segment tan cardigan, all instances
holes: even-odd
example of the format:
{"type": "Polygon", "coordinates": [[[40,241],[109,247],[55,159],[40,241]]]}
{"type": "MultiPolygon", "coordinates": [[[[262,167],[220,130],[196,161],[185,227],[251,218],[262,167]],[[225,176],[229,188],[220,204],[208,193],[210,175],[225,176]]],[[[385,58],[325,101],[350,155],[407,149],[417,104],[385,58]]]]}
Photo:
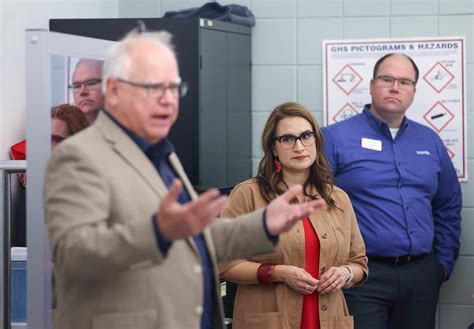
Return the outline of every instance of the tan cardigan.
{"type": "MultiPolygon", "coordinates": [[[[345,192],[335,186],[332,196],[338,208],[328,211],[327,207],[319,208],[310,215],[310,220],[316,231],[320,242],[320,263],[319,276],[332,266],[339,266],[345,264],[363,269],[364,277],[362,281],[366,280],[368,271],[364,245],[349,198],[345,192]]],[[[234,305],[233,324],[233,329],[251,329],[255,328],[278,329],[293,329],[300,328],[303,299],[303,295],[296,292],[283,283],[276,283],[272,286],[259,284],[239,285],[234,305]]],[[[305,242],[303,225],[300,220],[289,232],[280,235],[277,253],[268,254],[253,258],[247,260],[254,262],[292,265],[304,268],[305,264],[304,255],[305,242]]],[[[320,318],[321,329],[337,329],[353,328],[353,319],[349,314],[342,290],[336,292],[319,296],[320,318]]],[[[265,207],[267,204],[260,193],[255,179],[250,179],[236,186],[230,196],[230,207],[224,211],[224,217],[232,217],[265,207]]],[[[221,273],[230,267],[235,266],[239,261],[221,266],[221,273]]]]}

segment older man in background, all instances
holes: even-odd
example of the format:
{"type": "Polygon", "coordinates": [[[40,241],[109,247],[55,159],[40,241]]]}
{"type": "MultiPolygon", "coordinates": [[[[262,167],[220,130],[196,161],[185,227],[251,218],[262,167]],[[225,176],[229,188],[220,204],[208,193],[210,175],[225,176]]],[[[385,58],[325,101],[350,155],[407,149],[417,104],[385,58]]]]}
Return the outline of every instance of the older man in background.
{"type": "Polygon", "coordinates": [[[104,96],[101,89],[103,61],[83,58],[78,61],[72,76],[72,81],[69,87],[72,91],[75,105],[80,108],[87,117],[90,123],[94,122],[99,112],[104,106],[104,96]]]}

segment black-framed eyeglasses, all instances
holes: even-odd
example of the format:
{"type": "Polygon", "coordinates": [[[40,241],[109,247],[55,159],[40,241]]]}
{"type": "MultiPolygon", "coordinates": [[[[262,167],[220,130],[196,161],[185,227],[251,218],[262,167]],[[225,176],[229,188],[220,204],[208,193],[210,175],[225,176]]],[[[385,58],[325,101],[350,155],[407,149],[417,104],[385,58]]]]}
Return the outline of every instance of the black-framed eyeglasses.
{"type": "Polygon", "coordinates": [[[414,89],[416,85],[416,82],[412,80],[405,78],[401,78],[399,79],[389,76],[382,75],[375,78],[378,82],[381,87],[385,88],[389,88],[393,86],[395,82],[398,82],[399,88],[406,91],[410,91],[414,89]]]}
{"type": "Polygon", "coordinates": [[[280,136],[276,136],[275,135],[274,140],[278,141],[284,149],[290,149],[294,147],[296,143],[297,139],[298,140],[305,146],[309,146],[314,144],[316,139],[316,132],[314,131],[305,131],[307,132],[303,132],[300,136],[296,136],[289,134],[285,134],[280,136]]]}
{"type": "Polygon", "coordinates": [[[68,87],[74,91],[80,90],[82,87],[82,86],[90,88],[96,87],[101,85],[102,80],[100,79],[89,79],[89,80],[74,82],[68,85],[68,87]]]}
{"type": "Polygon", "coordinates": [[[119,78],[117,78],[117,81],[130,85],[134,87],[139,88],[146,90],[148,95],[153,98],[161,98],[164,94],[166,90],[170,90],[173,96],[178,97],[184,97],[187,93],[189,85],[185,82],[176,83],[172,83],[166,86],[165,84],[161,83],[140,83],[127,80],[119,78]]]}

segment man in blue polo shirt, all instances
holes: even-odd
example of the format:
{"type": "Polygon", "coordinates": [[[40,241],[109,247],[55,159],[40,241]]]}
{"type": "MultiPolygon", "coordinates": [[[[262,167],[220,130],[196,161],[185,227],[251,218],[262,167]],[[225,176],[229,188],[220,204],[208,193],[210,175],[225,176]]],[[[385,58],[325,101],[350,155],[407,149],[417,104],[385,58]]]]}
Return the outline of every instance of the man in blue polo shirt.
{"type": "Polygon", "coordinates": [[[405,115],[414,98],[419,71],[413,60],[404,54],[387,54],[376,62],[370,86],[372,103],[365,106],[363,113],[323,129],[325,140],[325,151],[336,178],[336,183],[349,194],[355,210],[360,228],[365,241],[369,265],[369,278],[365,284],[345,292],[350,313],[354,316],[356,329],[375,329],[394,328],[413,329],[434,328],[436,307],[441,283],[451,275],[459,250],[460,227],[462,202],[460,185],[454,168],[441,139],[434,131],[409,119],[405,115]]]}

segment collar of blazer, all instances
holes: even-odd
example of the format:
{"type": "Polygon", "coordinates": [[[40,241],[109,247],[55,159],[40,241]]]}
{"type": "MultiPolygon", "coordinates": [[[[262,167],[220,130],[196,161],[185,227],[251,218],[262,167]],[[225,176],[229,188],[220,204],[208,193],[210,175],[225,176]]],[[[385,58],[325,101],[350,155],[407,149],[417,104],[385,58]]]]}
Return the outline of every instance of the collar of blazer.
{"type": "MultiPolygon", "coordinates": [[[[105,114],[100,112],[94,124],[101,133],[104,138],[124,161],[135,171],[139,174],[142,179],[151,187],[160,198],[164,197],[168,190],[165,184],[157,172],[154,166],[131,138],[111,119],[105,114]]],[[[169,158],[170,163],[180,179],[182,180],[184,188],[186,188],[191,198],[193,199],[197,198],[197,194],[194,190],[184,170],[180,161],[175,153],[171,153],[169,158]]],[[[203,232],[206,242],[207,248],[213,250],[209,230],[207,229],[203,232]]],[[[186,239],[194,251],[197,257],[199,252],[192,238],[192,236],[186,239]]]]}
{"type": "MultiPolygon", "coordinates": [[[[127,162],[150,186],[160,197],[164,196],[168,190],[166,186],[153,165],[132,139],[110,118],[104,113],[100,112],[95,124],[102,134],[107,142],[111,144],[113,148],[125,162],[127,162]]],[[[182,181],[191,199],[196,199],[197,195],[193,188],[191,183],[186,175],[182,165],[175,153],[171,153],[169,156],[170,163],[178,176],[182,181]]]]}

